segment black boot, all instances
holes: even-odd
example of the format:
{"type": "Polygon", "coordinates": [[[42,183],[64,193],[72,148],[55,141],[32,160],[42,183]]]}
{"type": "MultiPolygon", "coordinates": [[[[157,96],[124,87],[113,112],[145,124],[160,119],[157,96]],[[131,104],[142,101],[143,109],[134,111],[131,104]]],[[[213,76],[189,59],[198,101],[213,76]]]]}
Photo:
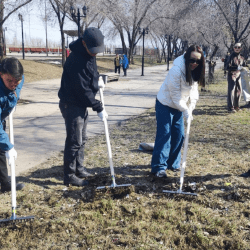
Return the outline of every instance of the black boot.
{"type": "Polygon", "coordinates": [[[79,187],[88,185],[88,181],[83,180],[74,175],[72,175],[66,180],[64,180],[64,185],[68,186],[72,185],[73,186],[79,186],[79,187]]]}
{"type": "Polygon", "coordinates": [[[250,177],[250,170],[247,171],[247,172],[240,175],[240,177],[242,177],[246,178],[250,177]]]}
{"type": "MultiPolygon", "coordinates": [[[[2,183],[1,186],[1,192],[7,192],[11,191],[11,182],[7,182],[6,184],[2,183]]],[[[22,183],[16,183],[16,190],[19,191],[17,190],[21,190],[23,189],[25,185],[22,183]]]]}
{"type": "Polygon", "coordinates": [[[77,177],[81,178],[90,177],[94,176],[94,175],[90,173],[86,170],[87,169],[83,167],[83,169],[82,167],[79,171],[77,168],[76,175],[77,177]]]}

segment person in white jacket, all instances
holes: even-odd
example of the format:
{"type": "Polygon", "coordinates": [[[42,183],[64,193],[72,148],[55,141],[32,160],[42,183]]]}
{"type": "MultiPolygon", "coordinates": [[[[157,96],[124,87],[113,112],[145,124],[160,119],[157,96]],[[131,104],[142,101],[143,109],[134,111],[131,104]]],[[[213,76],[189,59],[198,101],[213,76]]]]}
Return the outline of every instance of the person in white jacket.
{"type": "Polygon", "coordinates": [[[168,169],[175,171],[180,168],[181,154],[181,149],[184,138],[184,123],[183,116],[187,119],[192,119],[192,112],[194,109],[199,96],[198,89],[198,84],[204,87],[205,85],[205,62],[202,49],[199,46],[191,45],[184,54],[175,59],[172,66],[157,95],[155,108],[156,112],[157,130],[151,164],[151,173],[155,174],[158,177],[167,177],[165,170],[168,169]]]}

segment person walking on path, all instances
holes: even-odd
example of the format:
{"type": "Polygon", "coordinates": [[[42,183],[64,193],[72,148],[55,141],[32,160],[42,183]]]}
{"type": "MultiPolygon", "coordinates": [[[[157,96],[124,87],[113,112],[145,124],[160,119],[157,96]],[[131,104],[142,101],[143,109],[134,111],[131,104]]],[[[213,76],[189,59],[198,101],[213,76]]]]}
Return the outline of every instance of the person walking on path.
{"type": "MultiPolygon", "coordinates": [[[[7,157],[9,164],[12,159],[17,157],[17,153],[13,146],[10,142],[8,135],[5,131],[6,125],[5,119],[6,119],[17,104],[24,81],[23,70],[22,65],[17,58],[12,57],[10,58],[6,58],[1,62],[0,67],[0,118],[1,116],[0,125],[0,176],[1,190],[2,192],[11,191],[11,182],[9,181],[7,165],[6,159],[7,157]]],[[[16,190],[21,190],[25,185],[21,183],[16,183],[16,190]]]]}
{"type": "Polygon", "coordinates": [[[129,64],[127,56],[125,54],[123,55],[122,64],[124,75],[125,76],[127,76],[127,70],[129,66],[129,64]]]}
{"type": "Polygon", "coordinates": [[[241,74],[240,70],[244,67],[246,66],[245,60],[243,56],[240,54],[241,48],[241,43],[236,43],[234,46],[234,52],[231,54],[227,63],[228,76],[227,81],[228,79],[228,89],[227,102],[228,110],[229,112],[233,112],[240,111],[240,101],[242,92],[241,79],[241,74]]]}
{"type": "Polygon", "coordinates": [[[120,69],[122,62],[122,60],[118,54],[116,54],[116,57],[114,59],[115,73],[119,72],[117,73],[120,74],[120,69]]]}
{"type": "Polygon", "coordinates": [[[184,138],[184,124],[183,115],[186,120],[191,119],[192,121],[192,113],[195,108],[199,96],[198,89],[198,84],[205,86],[205,62],[202,49],[198,46],[192,44],[187,50],[185,54],[178,57],[174,60],[173,65],[163,83],[157,95],[155,108],[156,112],[157,128],[154,148],[151,163],[151,173],[158,177],[167,177],[165,170],[168,169],[175,171],[180,168],[181,154],[181,149],[184,138]],[[190,104],[188,106],[187,104],[189,100],[190,104]]]}
{"type": "Polygon", "coordinates": [[[66,137],[64,153],[64,185],[84,186],[88,184],[87,181],[80,179],[87,177],[92,176],[83,165],[84,155],[84,148],[86,140],[86,132],[88,120],[88,114],[87,107],[91,107],[102,120],[108,116],[100,101],[95,99],[96,94],[101,87],[104,88],[104,82],[99,80],[99,74],[97,70],[96,58],[96,54],[104,51],[104,36],[98,28],[89,27],[84,32],[83,36],[69,45],[71,52],[64,65],[60,88],[58,94],[60,100],[59,105],[62,115],[65,121],[66,131],[66,137]]]}

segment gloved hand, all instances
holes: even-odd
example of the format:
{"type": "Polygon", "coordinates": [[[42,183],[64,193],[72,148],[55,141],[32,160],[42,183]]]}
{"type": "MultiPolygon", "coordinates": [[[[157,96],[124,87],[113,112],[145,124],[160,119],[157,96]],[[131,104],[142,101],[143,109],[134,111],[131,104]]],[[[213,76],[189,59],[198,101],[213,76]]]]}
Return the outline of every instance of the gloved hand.
{"type": "Polygon", "coordinates": [[[192,111],[190,109],[186,109],[183,113],[184,116],[187,122],[188,118],[189,119],[192,121],[193,120],[192,111]]]}
{"type": "Polygon", "coordinates": [[[98,86],[99,90],[101,87],[104,91],[105,86],[102,76],[100,76],[98,82],[98,86]]]}
{"type": "Polygon", "coordinates": [[[240,71],[242,68],[242,66],[238,65],[237,71],[238,69],[240,71]]]}
{"type": "Polygon", "coordinates": [[[97,114],[99,118],[103,121],[105,121],[103,120],[108,118],[108,115],[106,111],[105,110],[104,108],[103,111],[102,111],[98,113],[97,114]]]}
{"type": "Polygon", "coordinates": [[[192,103],[189,105],[189,109],[192,113],[195,108],[195,105],[196,104],[192,103]]]}
{"type": "Polygon", "coordinates": [[[8,151],[5,152],[5,155],[8,160],[9,164],[9,166],[14,159],[15,161],[17,157],[17,153],[15,149],[13,148],[15,147],[12,148],[8,151]]]}

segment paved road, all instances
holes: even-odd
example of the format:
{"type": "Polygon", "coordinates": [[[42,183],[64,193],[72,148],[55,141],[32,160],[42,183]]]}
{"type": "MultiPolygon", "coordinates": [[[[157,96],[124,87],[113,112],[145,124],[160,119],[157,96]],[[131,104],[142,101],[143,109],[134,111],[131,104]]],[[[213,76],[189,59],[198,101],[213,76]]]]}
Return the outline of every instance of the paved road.
{"type": "MultiPolygon", "coordinates": [[[[18,105],[14,117],[14,124],[15,146],[18,153],[18,157],[16,163],[16,174],[19,175],[23,172],[43,162],[47,159],[60,151],[64,149],[65,133],[64,121],[61,115],[58,105],[59,100],[57,94],[60,84],[60,79],[41,81],[25,84],[21,94],[21,98],[30,101],[26,104],[18,105]]],[[[107,84],[104,93],[105,107],[109,115],[108,124],[115,124],[121,121],[143,112],[147,109],[154,106],[156,95],[167,73],[166,68],[166,64],[162,66],[148,67],[144,68],[144,76],[141,76],[141,69],[129,70],[127,78],[121,75],[118,82],[111,82],[107,84]]],[[[104,132],[103,124],[92,109],[88,109],[90,117],[88,127],[88,136],[90,137],[104,132]]]]}

